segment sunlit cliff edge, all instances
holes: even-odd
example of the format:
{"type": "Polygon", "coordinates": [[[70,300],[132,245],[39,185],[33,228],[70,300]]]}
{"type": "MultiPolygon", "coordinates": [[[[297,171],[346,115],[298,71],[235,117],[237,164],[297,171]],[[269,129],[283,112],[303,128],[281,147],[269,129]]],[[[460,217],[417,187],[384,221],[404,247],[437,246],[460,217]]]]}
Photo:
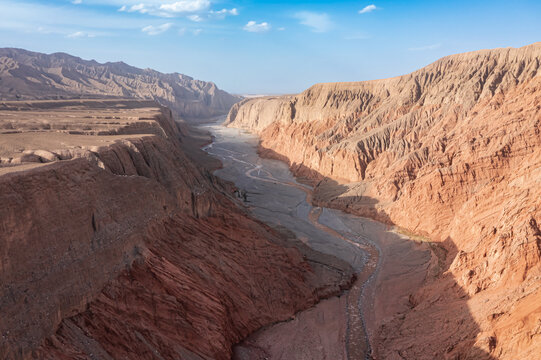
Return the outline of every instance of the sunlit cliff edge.
{"type": "Polygon", "coordinates": [[[318,84],[295,96],[246,99],[232,107],[227,120],[229,126],[245,128],[261,135],[261,154],[286,160],[298,175],[312,180],[316,187],[314,202],[397,225],[405,231],[416,234],[419,241],[430,241],[434,249],[434,266],[423,287],[412,291],[409,310],[389,318],[379,319],[371,336],[374,356],[379,359],[481,358],[477,349],[487,358],[510,359],[537,359],[541,349],[541,42],[524,47],[484,50],[445,57],[411,74],[388,79],[362,82],[318,84]],[[473,316],[473,322],[464,320],[473,316]]]}

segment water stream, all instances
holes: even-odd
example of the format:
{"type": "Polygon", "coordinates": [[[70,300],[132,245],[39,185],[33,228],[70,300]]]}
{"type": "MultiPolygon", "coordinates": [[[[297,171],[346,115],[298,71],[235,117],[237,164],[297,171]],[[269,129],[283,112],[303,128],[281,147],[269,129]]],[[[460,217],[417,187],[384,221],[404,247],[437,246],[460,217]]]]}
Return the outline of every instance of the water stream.
{"type": "Polygon", "coordinates": [[[306,185],[298,183],[286,164],[280,161],[260,158],[257,153],[258,137],[242,130],[224,127],[217,123],[200,126],[214,135],[213,143],[205,147],[205,151],[221,160],[223,168],[216,171],[216,175],[226,180],[234,182],[238,188],[246,192],[246,202],[254,216],[267,223],[283,226],[295,233],[298,238],[317,251],[333,255],[350,263],[357,273],[358,278],[350,290],[340,297],[324,300],[314,307],[297,315],[293,320],[259,331],[234,349],[237,360],[249,359],[369,359],[370,347],[366,323],[372,320],[374,281],[383,259],[380,245],[391,238],[397,238],[387,225],[327,208],[313,207],[310,203],[312,189],[306,185]]]}

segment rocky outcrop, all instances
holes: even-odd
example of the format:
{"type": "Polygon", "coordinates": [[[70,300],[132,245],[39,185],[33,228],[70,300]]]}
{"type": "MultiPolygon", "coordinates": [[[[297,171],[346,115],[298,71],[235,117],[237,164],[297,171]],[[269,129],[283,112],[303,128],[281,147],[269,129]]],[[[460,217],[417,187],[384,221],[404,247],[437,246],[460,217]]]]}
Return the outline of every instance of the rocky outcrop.
{"type": "Polygon", "coordinates": [[[152,359],[229,359],[231,346],[264,325],[290,318],[295,312],[312,305],[320,299],[338,293],[350,284],[352,269],[335,259],[331,270],[322,264],[324,257],[254,220],[228,196],[231,189],[203,169],[196,167],[181,149],[183,140],[169,110],[150,102],[98,100],[5,104],[0,116],[3,124],[10,123],[12,128],[1,133],[0,154],[4,160],[0,167],[0,358],[93,359],[147,358],[152,359]],[[39,131],[34,129],[36,118],[48,121],[39,131]],[[33,157],[19,157],[24,151],[33,157]]]}
{"type": "Polygon", "coordinates": [[[317,185],[314,202],[394,224],[428,238],[437,249],[438,264],[421,289],[412,291],[410,310],[387,319],[379,319],[378,330],[371,335],[376,358],[404,358],[413,359],[487,357],[506,359],[534,359],[541,350],[541,309],[536,301],[541,295],[541,246],[537,224],[541,223],[541,77],[540,72],[541,42],[525,47],[488,50],[449,56],[411,74],[395,78],[357,83],[317,84],[299,95],[245,100],[232,108],[228,118],[230,126],[242,127],[261,134],[261,153],[286,160],[298,175],[309,177],[317,185]],[[465,303],[475,321],[475,326],[462,319],[465,303]]]}
{"type": "Polygon", "coordinates": [[[121,62],[101,64],[93,60],[89,61],[63,53],[57,53],[48,55],[19,49],[3,48],[0,52],[0,100],[70,99],[77,98],[101,98],[105,97],[151,99],[174,110],[183,118],[205,118],[225,114],[239,98],[217,88],[214,83],[197,80],[185,75],[176,73],[164,74],[151,69],[140,69],[121,62]]]}

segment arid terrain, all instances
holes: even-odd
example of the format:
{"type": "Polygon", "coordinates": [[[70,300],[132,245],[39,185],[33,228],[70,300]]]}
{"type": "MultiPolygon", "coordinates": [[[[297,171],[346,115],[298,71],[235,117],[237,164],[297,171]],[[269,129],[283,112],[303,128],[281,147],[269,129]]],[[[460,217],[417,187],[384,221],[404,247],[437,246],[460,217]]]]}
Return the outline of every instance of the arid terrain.
{"type": "MultiPolygon", "coordinates": [[[[286,161],[297,175],[315,186],[313,203],[338,209],[398,226],[398,231],[410,235],[415,241],[428,243],[433,250],[433,266],[422,287],[411,288],[410,307],[384,319],[374,312],[370,327],[373,356],[378,359],[490,358],[499,359],[537,359],[541,349],[541,128],[541,42],[526,47],[485,50],[445,57],[418,71],[400,77],[366,82],[317,84],[298,95],[247,99],[233,106],[228,118],[229,126],[243,128],[261,135],[260,154],[286,161]]],[[[376,285],[374,304],[383,304],[390,294],[376,285]]]]}
{"type": "MultiPolygon", "coordinates": [[[[192,163],[182,150],[186,142],[169,110],[150,101],[124,100],[62,100],[0,103],[0,197],[2,205],[0,209],[0,310],[0,359],[38,358],[49,359],[110,359],[133,358],[156,359],[229,359],[232,345],[262,326],[289,318],[296,312],[311,306],[319,300],[339,293],[352,282],[352,268],[344,262],[309,249],[297,240],[274,230],[251,218],[231,194],[234,188],[216,178],[206,169],[192,163]]],[[[203,152],[192,148],[192,156],[206,157],[203,152]]]]}
{"type": "Polygon", "coordinates": [[[409,296],[412,289],[421,285],[431,267],[432,257],[428,244],[418,244],[399,234],[388,225],[342,212],[310,204],[314,189],[308,186],[297,182],[285,163],[276,160],[260,158],[257,153],[258,138],[238,129],[226,128],[221,125],[208,126],[213,136],[213,142],[204,149],[222,161],[223,167],[215,172],[217,176],[233,182],[246,193],[246,202],[252,214],[269,225],[287,229],[311,248],[341,259],[351,265],[357,276],[350,289],[336,297],[324,300],[312,308],[297,314],[289,321],[265,327],[234,347],[234,360],[294,359],[333,360],[362,359],[369,358],[370,350],[367,333],[373,330],[367,326],[372,314],[376,313],[380,317],[386,317],[409,307],[409,296]],[[377,304],[373,302],[374,281],[377,276],[380,280],[378,284],[380,298],[377,304]]]}
{"type": "Polygon", "coordinates": [[[0,48],[0,100],[16,100],[96,98],[132,98],[154,100],[178,113],[183,119],[206,118],[227,113],[230,108],[239,98],[217,88],[214,83],[197,80],[182,74],[164,74],[151,69],[140,69],[121,62],[101,64],[93,60],[89,61],[63,53],[45,54],[10,48],[0,48]]]}
{"type": "Polygon", "coordinates": [[[165,74],[120,63],[101,64],[60,53],[48,55],[17,49],[0,49],[0,333],[0,359],[51,359],[320,360],[539,359],[541,344],[541,42],[524,47],[487,50],[448,56],[408,75],[375,81],[318,84],[297,95],[239,98],[218,89],[216,85],[176,73],[165,74]]]}

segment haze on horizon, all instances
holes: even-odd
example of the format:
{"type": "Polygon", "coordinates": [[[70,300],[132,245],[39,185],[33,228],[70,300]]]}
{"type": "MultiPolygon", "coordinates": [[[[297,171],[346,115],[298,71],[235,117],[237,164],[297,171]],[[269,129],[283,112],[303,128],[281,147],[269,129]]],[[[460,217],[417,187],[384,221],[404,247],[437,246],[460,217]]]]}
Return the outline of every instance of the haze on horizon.
{"type": "Polygon", "coordinates": [[[356,81],[390,77],[408,73],[446,55],[486,48],[523,46],[541,40],[541,2],[533,0],[515,1],[378,1],[298,1],[198,0],[60,0],[43,1],[29,0],[0,0],[0,47],[14,47],[46,53],[62,52],[102,62],[123,61],[133,66],[186,74],[198,79],[215,82],[222,89],[237,94],[263,94],[296,93],[317,82],[356,81]]]}

